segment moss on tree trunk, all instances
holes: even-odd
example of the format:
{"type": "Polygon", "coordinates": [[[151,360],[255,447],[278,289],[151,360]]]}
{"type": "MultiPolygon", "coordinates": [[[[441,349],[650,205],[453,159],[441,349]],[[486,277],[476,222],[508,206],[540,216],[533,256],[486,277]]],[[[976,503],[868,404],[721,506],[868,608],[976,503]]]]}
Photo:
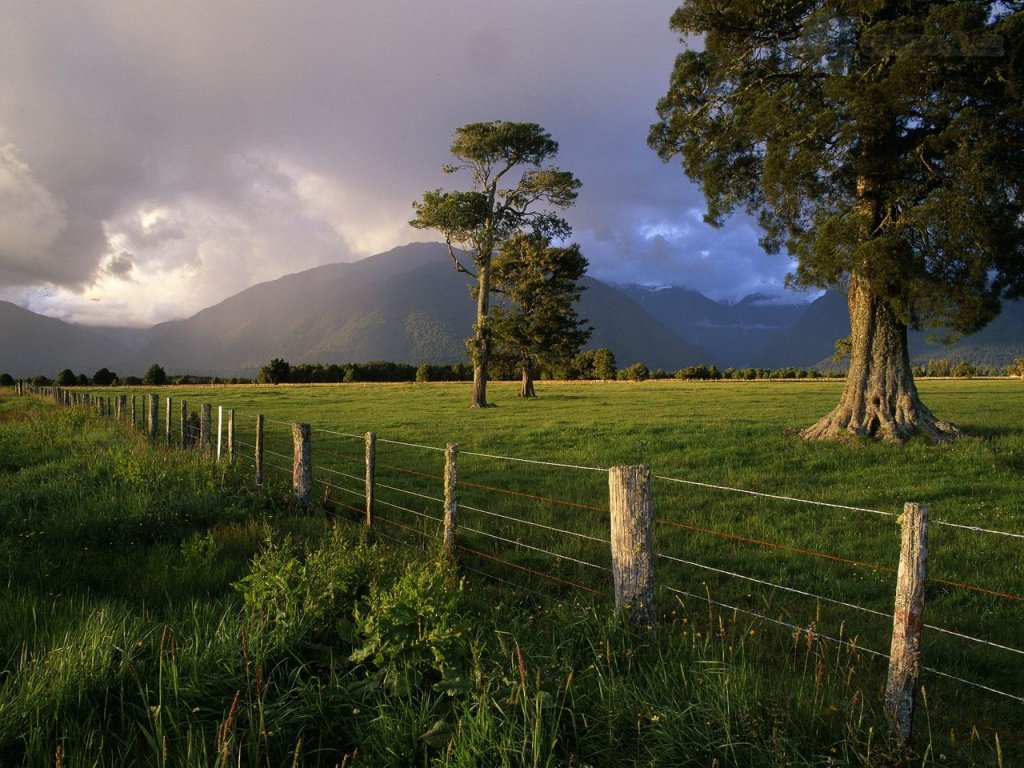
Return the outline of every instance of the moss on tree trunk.
{"type": "Polygon", "coordinates": [[[921,401],[912,376],[907,345],[907,328],[884,299],[872,294],[866,279],[851,275],[848,297],[851,326],[850,364],[842,397],[835,409],[800,434],[806,440],[838,439],[861,436],[901,443],[920,433],[940,442],[953,440],[960,432],[953,424],[937,419],[921,401]]]}

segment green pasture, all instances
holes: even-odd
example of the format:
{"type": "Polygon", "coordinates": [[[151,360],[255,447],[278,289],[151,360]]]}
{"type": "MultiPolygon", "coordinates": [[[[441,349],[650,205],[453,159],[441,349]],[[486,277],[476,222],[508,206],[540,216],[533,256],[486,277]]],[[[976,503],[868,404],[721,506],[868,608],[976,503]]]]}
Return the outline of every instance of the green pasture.
{"type": "MultiPolygon", "coordinates": [[[[238,457],[233,468],[147,445],[125,425],[90,441],[102,462],[66,455],[67,445],[96,418],[61,409],[51,425],[46,404],[27,399],[42,415],[24,418],[24,404],[0,398],[0,431],[7,413],[17,413],[18,440],[0,441],[0,504],[11,533],[0,543],[9,568],[6,624],[32,626],[3,637],[8,674],[23,681],[33,641],[58,646],[96,622],[113,621],[103,632],[152,635],[161,624],[191,627],[191,647],[229,648],[241,630],[231,613],[237,583],[270,540],[321,541],[324,520],[355,542],[362,536],[363,433],[376,432],[379,551],[397,557],[429,557],[438,536],[444,445],[459,445],[460,566],[472,590],[493,590],[497,638],[523,643],[534,634],[555,659],[562,648],[600,638],[601,647],[574,651],[548,695],[568,699],[573,673],[581,696],[585,668],[598,677],[586,694],[609,706],[644,710],[634,729],[657,730],[659,706],[679,684],[664,665],[643,668],[646,701],[615,699],[600,664],[578,668],[589,652],[609,661],[617,637],[589,623],[609,610],[607,467],[647,462],[653,470],[659,614],[658,654],[676,654],[743,689],[714,702],[736,716],[754,706],[775,707],[782,731],[806,720],[779,753],[817,754],[795,764],[882,765],[866,757],[884,680],[888,637],[891,613],[899,537],[897,516],[906,500],[920,501],[930,508],[930,584],[921,653],[927,706],[917,720],[921,764],[1012,765],[1021,748],[1019,729],[1024,693],[1024,656],[991,644],[1019,649],[1024,571],[1022,538],[942,526],[940,521],[1024,534],[1019,477],[1024,466],[1024,385],[1018,380],[925,381],[919,387],[935,413],[960,425],[968,435],[953,445],[804,444],[795,434],[838,401],[839,382],[643,382],[539,383],[537,400],[520,400],[513,384],[492,383],[493,409],[470,410],[468,384],[168,387],[149,390],[90,390],[94,396],[159,394],[160,436],[169,396],[175,439],[180,402],[197,411],[205,402],[235,410],[238,457]],[[312,515],[280,508],[290,474],[290,422],[311,423],[316,499],[312,515]],[[251,457],[256,414],[265,415],[266,485],[253,486],[251,457]],[[117,481],[119,499],[96,498],[99,485],[117,481]],[[42,467],[65,466],[75,472],[49,480],[42,467]],[[96,618],[97,595],[110,610],[96,618]],[[771,498],[706,485],[770,494],[771,498]],[[138,450],[120,445],[123,433],[138,450]]],[[[587,712],[576,706],[573,742],[611,759],[634,712],[611,724],[603,748],[580,734],[587,712]]],[[[754,764],[743,734],[717,734],[720,764],[754,764]]],[[[153,722],[158,753],[157,725],[188,730],[196,751],[184,764],[213,764],[215,757],[190,725],[153,722]]],[[[707,764],[662,756],[639,764],[707,764]]],[[[456,751],[494,726],[480,721],[456,751]]],[[[230,663],[211,650],[208,661],[229,675],[230,663]]]]}
{"type": "MultiPolygon", "coordinates": [[[[160,391],[162,417],[166,397],[195,409],[206,403],[235,410],[241,464],[248,460],[257,413],[265,414],[266,474],[288,480],[291,450],[290,422],[309,422],[313,428],[314,477],[323,499],[339,516],[357,521],[362,513],[362,434],[372,430],[378,438],[378,499],[381,531],[405,542],[426,542],[440,535],[443,455],[439,449],[452,442],[460,448],[460,540],[469,566],[516,584],[564,596],[580,590],[610,591],[609,560],[608,547],[583,536],[607,541],[607,477],[604,468],[646,462],[654,472],[655,540],[657,567],[664,608],[705,597],[831,636],[856,637],[861,647],[887,654],[889,623],[885,618],[758,584],[754,578],[883,613],[891,611],[899,537],[897,517],[906,501],[919,501],[930,508],[930,587],[926,619],[932,626],[1019,648],[1024,589],[1023,539],[941,526],[945,522],[1024,534],[1024,383],[1006,380],[924,380],[920,385],[923,398],[936,414],[961,426],[967,436],[950,447],[918,442],[902,447],[865,442],[807,444],[795,434],[838,401],[840,381],[540,383],[537,400],[518,399],[515,384],[492,383],[493,409],[468,409],[469,384],[363,384],[323,386],[168,388],[160,391]],[[676,479],[872,511],[827,507],[677,483],[676,479]],[[742,575],[744,579],[680,563],[679,559],[742,575]],[[550,462],[533,464],[471,454],[550,462]]],[[[1018,696],[1024,696],[1024,666],[1020,656],[928,629],[923,665],[1018,696]]],[[[933,675],[930,685],[957,700],[978,691],[933,675]]]]}

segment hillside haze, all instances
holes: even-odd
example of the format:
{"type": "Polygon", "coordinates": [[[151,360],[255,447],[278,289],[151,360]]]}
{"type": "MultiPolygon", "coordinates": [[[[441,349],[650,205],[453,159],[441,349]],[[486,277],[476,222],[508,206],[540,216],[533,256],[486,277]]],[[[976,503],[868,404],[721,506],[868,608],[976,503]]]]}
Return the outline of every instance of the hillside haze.
{"type": "MultiPolygon", "coordinates": [[[[409,363],[450,363],[466,360],[465,339],[470,335],[475,313],[468,278],[453,269],[444,244],[415,242],[357,262],[330,264],[255,285],[191,317],[146,328],[86,328],[45,317],[6,302],[0,302],[0,371],[23,379],[38,374],[52,377],[65,367],[90,376],[103,366],[123,375],[140,375],[155,361],[171,375],[183,374],[251,377],[275,356],[293,363],[337,363],[382,360],[409,363]]],[[[594,330],[586,348],[609,347],[621,368],[638,361],[670,372],[699,363],[735,368],[836,367],[832,360],[836,340],[850,334],[845,295],[830,290],[812,302],[791,302],[756,294],[733,303],[715,302],[693,290],[679,287],[656,289],[635,285],[614,287],[587,276],[578,312],[594,330]]],[[[1024,304],[1007,302],[1001,315],[985,329],[950,346],[927,342],[932,333],[911,333],[911,353],[915,364],[939,357],[999,367],[1024,354],[1024,304]]]]}

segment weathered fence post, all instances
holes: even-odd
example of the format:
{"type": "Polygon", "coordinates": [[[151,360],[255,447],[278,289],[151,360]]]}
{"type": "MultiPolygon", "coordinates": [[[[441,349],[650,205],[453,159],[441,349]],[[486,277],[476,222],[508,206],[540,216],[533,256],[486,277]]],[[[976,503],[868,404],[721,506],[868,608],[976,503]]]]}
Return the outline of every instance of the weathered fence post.
{"type": "Polygon", "coordinates": [[[308,507],[310,500],[312,488],[311,425],[304,423],[292,423],[293,447],[293,465],[292,482],[295,498],[302,508],[308,507]]]}
{"type": "Polygon", "coordinates": [[[222,453],[223,420],[223,406],[218,406],[217,434],[216,447],[216,462],[221,463],[222,453]]]}
{"type": "Polygon", "coordinates": [[[180,404],[180,435],[182,448],[188,447],[187,428],[188,417],[187,406],[187,402],[183,399],[180,404]]]}
{"type": "Polygon", "coordinates": [[[136,397],[133,393],[131,396],[131,407],[130,411],[131,415],[131,424],[134,429],[137,423],[136,410],[136,397]]]}
{"type": "Polygon", "coordinates": [[[148,420],[148,434],[150,439],[155,442],[158,434],[158,414],[159,410],[158,395],[152,393],[149,397],[148,420]]]}
{"type": "Polygon", "coordinates": [[[172,399],[169,395],[166,399],[165,418],[165,439],[168,446],[172,445],[172,399]]]}
{"type": "Polygon", "coordinates": [[[263,481],[263,455],[264,449],[263,445],[264,437],[264,415],[258,414],[256,418],[255,453],[255,478],[257,485],[261,485],[263,481]]]}
{"type": "Polygon", "coordinates": [[[612,467],[609,471],[609,495],[611,519],[611,548],[616,610],[626,611],[629,620],[635,627],[651,629],[654,623],[654,591],[652,530],[653,514],[651,473],[648,465],[612,467]]]}
{"type": "Polygon", "coordinates": [[[906,743],[911,737],[920,663],[920,646],[927,575],[927,508],[917,503],[907,502],[904,507],[902,519],[901,548],[897,577],[890,659],[885,697],[885,709],[893,728],[906,743]]]}
{"type": "Polygon", "coordinates": [[[367,528],[372,528],[374,523],[374,496],[375,474],[375,456],[376,434],[368,431],[365,435],[365,519],[367,528]]]}
{"type": "Polygon", "coordinates": [[[457,491],[457,460],[458,448],[457,444],[447,444],[445,451],[444,490],[444,531],[443,546],[446,556],[453,562],[456,558],[456,541],[458,496],[457,491]]]}
{"type": "Polygon", "coordinates": [[[211,450],[212,408],[210,404],[202,404],[200,424],[200,448],[201,452],[204,456],[208,456],[211,450]]]}
{"type": "Polygon", "coordinates": [[[228,414],[227,442],[228,458],[228,463],[233,464],[235,460],[236,445],[235,442],[236,437],[235,430],[235,409],[229,409],[228,414]]]}
{"type": "Polygon", "coordinates": [[[118,398],[118,413],[117,420],[120,422],[125,420],[127,416],[127,395],[120,395],[118,398]]]}

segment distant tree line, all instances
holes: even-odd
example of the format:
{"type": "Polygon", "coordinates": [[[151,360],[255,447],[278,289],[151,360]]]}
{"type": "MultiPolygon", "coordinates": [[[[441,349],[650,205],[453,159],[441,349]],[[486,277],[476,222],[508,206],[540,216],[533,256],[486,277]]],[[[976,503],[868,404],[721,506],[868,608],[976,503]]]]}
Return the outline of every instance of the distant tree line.
{"type": "MultiPolygon", "coordinates": [[[[826,371],[788,367],[774,369],[749,367],[720,369],[713,365],[700,364],[669,372],[661,368],[651,370],[641,361],[619,369],[613,352],[606,348],[584,351],[563,364],[542,366],[538,377],[547,380],[622,380],[635,381],[671,379],[703,381],[708,380],[760,380],[842,378],[846,373],[841,370],[826,371]]],[[[262,383],[446,382],[473,381],[473,368],[467,363],[413,365],[383,361],[336,364],[292,364],[276,358],[261,368],[255,382],[262,383]]],[[[152,364],[144,376],[119,376],[105,367],[98,370],[90,377],[65,368],[52,378],[41,374],[26,380],[36,386],[143,386],[225,384],[251,384],[252,378],[184,375],[168,376],[160,365],[152,364]]],[[[942,377],[965,378],[993,376],[1014,376],[1024,378],[1024,357],[1018,357],[1010,365],[992,367],[939,358],[913,368],[914,377],[942,377]]],[[[516,380],[521,374],[516,360],[499,361],[492,367],[491,378],[504,381],[516,380]]],[[[9,373],[0,373],[0,386],[13,386],[16,380],[9,373]]]]}

